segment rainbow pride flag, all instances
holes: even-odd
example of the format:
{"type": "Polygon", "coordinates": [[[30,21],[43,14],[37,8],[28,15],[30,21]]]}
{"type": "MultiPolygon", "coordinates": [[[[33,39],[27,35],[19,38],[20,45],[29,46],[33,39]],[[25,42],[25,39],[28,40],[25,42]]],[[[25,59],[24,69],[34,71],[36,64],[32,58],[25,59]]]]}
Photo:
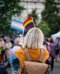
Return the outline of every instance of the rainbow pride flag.
{"type": "Polygon", "coordinates": [[[30,18],[26,19],[23,24],[23,26],[24,26],[26,30],[28,30],[33,27],[35,26],[33,22],[33,20],[31,16],[30,18]]]}

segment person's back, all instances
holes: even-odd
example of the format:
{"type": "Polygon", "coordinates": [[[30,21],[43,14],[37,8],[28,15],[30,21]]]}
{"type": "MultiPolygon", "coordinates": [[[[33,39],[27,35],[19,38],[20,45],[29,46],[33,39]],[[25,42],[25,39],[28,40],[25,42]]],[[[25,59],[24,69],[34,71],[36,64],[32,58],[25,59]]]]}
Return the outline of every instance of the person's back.
{"type": "Polygon", "coordinates": [[[45,63],[49,56],[49,55],[48,51],[44,48],[43,44],[44,38],[42,33],[40,29],[36,28],[33,28],[29,30],[25,37],[23,45],[25,46],[21,47],[19,48],[21,49],[19,49],[14,53],[16,57],[20,60],[20,74],[21,74],[22,71],[24,67],[24,62],[27,61],[28,61],[28,60],[24,51],[26,49],[27,49],[29,54],[31,57],[33,61],[39,61],[39,58],[41,54],[41,50],[45,51],[44,52],[44,55],[42,52],[43,59],[42,57],[42,62],[44,62],[45,63]]]}
{"type": "MultiPolygon", "coordinates": [[[[24,63],[24,61],[28,61],[28,59],[27,59],[23,48],[22,48],[18,49],[18,50],[19,51],[15,52],[15,56],[20,60],[20,68],[21,66],[20,70],[23,69],[24,63]]],[[[41,50],[40,49],[32,50],[33,49],[28,49],[28,52],[32,58],[33,61],[39,61],[39,57],[41,54],[40,55],[41,51],[40,53],[41,50]]],[[[48,56],[48,52],[45,48],[44,50],[44,54],[41,55],[44,55],[42,63],[43,62],[45,62],[47,60],[48,56]]]]}

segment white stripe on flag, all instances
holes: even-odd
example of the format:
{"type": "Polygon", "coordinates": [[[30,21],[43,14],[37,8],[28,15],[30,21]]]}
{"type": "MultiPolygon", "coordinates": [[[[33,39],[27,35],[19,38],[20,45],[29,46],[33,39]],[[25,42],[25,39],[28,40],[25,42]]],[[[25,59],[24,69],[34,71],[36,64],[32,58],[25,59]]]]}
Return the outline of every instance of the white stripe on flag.
{"type": "Polygon", "coordinates": [[[24,30],[24,27],[18,23],[16,22],[12,22],[12,25],[10,25],[16,28],[19,28],[24,30]]]}
{"type": "Polygon", "coordinates": [[[24,31],[24,28],[23,23],[18,20],[14,19],[13,19],[11,24],[11,28],[16,29],[14,30],[19,30],[19,29],[24,31]]]}

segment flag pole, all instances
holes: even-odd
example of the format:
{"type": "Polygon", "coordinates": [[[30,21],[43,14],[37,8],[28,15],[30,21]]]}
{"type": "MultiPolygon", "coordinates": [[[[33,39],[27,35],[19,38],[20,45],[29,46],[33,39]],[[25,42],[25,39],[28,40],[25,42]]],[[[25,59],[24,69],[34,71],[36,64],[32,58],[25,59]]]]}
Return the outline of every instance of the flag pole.
{"type": "MultiPolygon", "coordinates": [[[[24,30],[22,34],[24,35],[25,27],[24,30]]],[[[23,27],[24,27],[24,26],[23,25],[23,27]]]]}
{"type": "Polygon", "coordinates": [[[34,26],[35,28],[35,24],[33,18],[33,17],[31,17],[33,21],[34,26]]]}

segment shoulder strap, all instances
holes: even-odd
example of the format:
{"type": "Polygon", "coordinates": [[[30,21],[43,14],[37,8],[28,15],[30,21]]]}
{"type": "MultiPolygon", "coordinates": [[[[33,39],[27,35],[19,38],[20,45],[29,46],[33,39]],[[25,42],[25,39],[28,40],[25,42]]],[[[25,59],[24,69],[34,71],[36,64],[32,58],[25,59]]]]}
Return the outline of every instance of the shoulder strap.
{"type": "Polygon", "coordinates": [[[32,59],[29,53],[27,48],[25,49],[24,50],[25,54],[28,60],[31,61],[32,59]]]}
{"type": "Polygon", "coordinates": [[[44,53],[44,49],[42,49],[40,50],[40,54],[39,61],[42,62],[43,62],[44,53]]]}
{"type": "MultiPolygon", "coordinates": [[[[40,54],[39,61],[42,62],[43,62],[44,53],[44,49],[42,49],[40,50],[40,54]]],[[[25,49],[24,50],[25,54],[28,60],[31,61],[32,59],[29,53],[27,48],[25,49]]]]}

